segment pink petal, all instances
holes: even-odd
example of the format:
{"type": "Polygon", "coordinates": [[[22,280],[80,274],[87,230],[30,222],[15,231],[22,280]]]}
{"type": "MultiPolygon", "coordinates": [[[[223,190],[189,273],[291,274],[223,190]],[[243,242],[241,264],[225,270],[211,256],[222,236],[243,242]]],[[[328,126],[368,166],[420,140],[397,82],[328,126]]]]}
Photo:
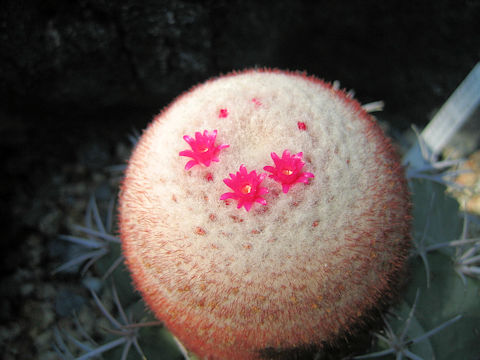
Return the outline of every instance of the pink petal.
{"type": "Polygon", "coordinates": [[[257,193],[259,196],[267,194],[270,191],[266,188],[263,187],[259,189],[257,193]]]}
{"type": "Polygon", "coordinates": [[[276,166],[280,165],[279,164],[280,159],[276,153],[272,152],[271,154],[271,158],[272,158],[276,166]]]}
{"type": "Polygon", "coordinates": [[[235,198],[235,193],[229,192],[222,194],[220,198],[220,200],[224,200],[232,198],[235,198]]]}
{"type": "Polygon", "coordinates": [[[299,182],[301,182],[308,183],[308,182],[310,178],[314,178],[314,175],[311,173],[302,173],[302,175],[296,180],[299,182]]]}
{"type": "Polygon", "coordinates": [[[283,193],[288,193],[289,189],[291,185],[287,184],[282,184],[282,189],[283,193]]]}
{"type": "Polygon", "coordinates": [[[263,205],[266,205],[267,203],[265,199],[260,197],[255,200],[258,204],[259,203],[263,205]]]}
{"type": "Polygon", "coordinates": [[[309,183],[309,178],[313,177],[311,176],[303,176],[306,174],[303,174],[297,181],[297,182],[301,182],[307,184],[309,183]]]}
{"type": "Polygon", "coordinates": [[[182,151],[178,154],[181,156],[185,156],[192,157],[194,155],[193,151],[189,150],[185,150],[183,151],[182,151]]]}
{"type": "MultiPolygon", "coordinates": [[[[223,181],[224,181],[224,182],[228,187],[232,188],[232,186],[234,183],[232,179],[225,178],[223,181]]],[[[232,175],[231,173],[230,175],[232,175]]]]}
{"type": "Polygon", "coordinates": [[[295,164],[297,171],[301,171],[301,170],[303,167],[305,163],[301,161],[297,161],[296,166],[295,164]]]}
{"type": "Polygon", "coordinates": [[[199,163],[195,160],[190,160],[185,166],[185,170],[188,170],[194,166],[198,164],[199,163]]]}
{"type": "MultiPolygon", "coordinates": [[[[252,206],[252,202],[245,202],[243,205],[247,212],[250,211],[250,210],[252,206]]],[[[240,201],[239,204],[240,206],[240,201]]],[[[242,206],[238,207],[239,208],[242,206]]]]}
{"type": "Polygon", "coordinates": [[[191,136],[187,135],[185,135],[184,137],[183,135],[183,139],[188,143],[191,144],[195,142],[195,141],[191,136]]]}
{"type": "Polygon", "coordinates": [[[240,209],[243,205],[244,207],[244,201],[242,199],[238,199],[237,208],[238,209],[240,209]]]}

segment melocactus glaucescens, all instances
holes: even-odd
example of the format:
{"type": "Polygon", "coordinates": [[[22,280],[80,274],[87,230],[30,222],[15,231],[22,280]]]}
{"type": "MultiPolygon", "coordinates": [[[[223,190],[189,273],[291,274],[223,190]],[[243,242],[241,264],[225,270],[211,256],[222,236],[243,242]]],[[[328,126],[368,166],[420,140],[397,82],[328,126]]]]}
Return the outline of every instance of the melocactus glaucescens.
{"type": "Polygon", "coordinates": [[[207,81],[179,97],[156,117],[141,137],[130,159],[120,195],[119,217],[123,251],[135,284],[150,308],[187,348],[204,359],[258,359],[270,352],[331,344],[360,324],[372,310],[380,308],[395,292],[404,269],[409,247],[409,196],[403,170],[394,149],[374,119],[354,100],[345,93],[320,80],[300,73],[256,69],[231,74],[207,81]]]}

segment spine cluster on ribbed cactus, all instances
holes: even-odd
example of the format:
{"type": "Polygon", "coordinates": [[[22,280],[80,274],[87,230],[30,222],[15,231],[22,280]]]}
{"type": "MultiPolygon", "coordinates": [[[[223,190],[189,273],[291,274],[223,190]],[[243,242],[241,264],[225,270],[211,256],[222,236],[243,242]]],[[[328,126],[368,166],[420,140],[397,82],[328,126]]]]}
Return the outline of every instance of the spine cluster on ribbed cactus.
{"type": "Polygon", "coordinates": [[[140,139],[130,159],[120,194],[119,218],[123,251],[135,284],[152,311],[187,348],[203,359],[259,359],[271,353],[333,344],[359,326],[373,310],[381,308],[393,295],[401,282],[409,247],[409,196],[402,167],[392,145],[373,118],[351,97],[321,80],[299,73],[256,69],[231,74],[207,81],[179,97],[153,120],[140,139]]]}

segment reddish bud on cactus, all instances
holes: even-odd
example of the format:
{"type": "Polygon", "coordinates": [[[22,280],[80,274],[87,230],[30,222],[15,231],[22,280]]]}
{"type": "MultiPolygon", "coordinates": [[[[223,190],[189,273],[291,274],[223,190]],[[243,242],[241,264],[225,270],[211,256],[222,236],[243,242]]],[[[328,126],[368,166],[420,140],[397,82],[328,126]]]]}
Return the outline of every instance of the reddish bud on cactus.
{"type": "Polygon", "coordinates": [[[154,312],[189,350],[207,359],[259,359],[269,354],[296,348],[321,347],[347,335],[374,310],[380,308],[395,292],[403,270],[409,247],[409,198],[402,167],[391,145],[371,116],[364,111],[358,102],[318,79],[295,73],[264,70],[252,70],[211,80],[180,97],[157,117],[142,136],[130,160],[120,196],[120,229],[125,258],[136,286],[154,312]],[[220,198],[225,191],[224,179],[242,164],[257,171],[272,163],[270,153],[280,154],[288,148],[296,159],[291,164],[299,166],[289,170],[305,183],[291,186],[286,194],[279,190],[279,184],[292,184],[268,167],[279,179],[264,177],[262,184],[271,191],[261,193],[268,206],[255,206],[248,212],[227,205],[220,198]],[[230,145],[229,151],[222,152],[220,162],[209,168],[186,172],[178,155],[184,145],[182,136],[205,128],[217,129],[222,141],[230,145]],[[228,109],[228,117],[219,117],[219,109],[228,109]]]}
{"type": "Polygon", "coordinates": [[[298,125],[298,129],[304,131],[306,130],[306,124],[303,122],[298,122],[297,125],[298,125]]]}

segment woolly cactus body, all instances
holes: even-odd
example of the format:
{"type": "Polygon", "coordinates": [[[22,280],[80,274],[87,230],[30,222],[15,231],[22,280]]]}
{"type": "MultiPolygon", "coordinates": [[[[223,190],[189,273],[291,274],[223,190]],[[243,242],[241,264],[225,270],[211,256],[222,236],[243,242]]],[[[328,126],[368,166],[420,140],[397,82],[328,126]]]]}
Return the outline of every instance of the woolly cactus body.
{"type": "Polygon", "coordinates": [[[402,169],[390,143],[375,122],[355,100],[317,79],[299,74],[264,70],[251,70],[208,81],[178,98],[155,119],[142,136],[130,160],[120,197],[120,229],[125,257],[136,286],[154,312],[189,350],[209,359],[258,359],[268,353],[313,345],[320,347],[346,334],[367,315],[391,297],[403,269],[409,244],[409,200],[402,169]],[[254,171],[261,183],[242,183],[237,190],[251,197],[250,206],[238,207],[240,200],[226,193],[233,193],[232,179],[242,166],[250,173],[254,171]],[[194,148],[192,135],[205,130],[210,134],[217,129],[215,144],[194,148]],[[298,158],[288,160],[291,168],[274,169],[283,154],[298,158]],[[212,150],[212,162],[192,155],[196,151],[207,155],[212,150]],[[297,176],[295,181],[285,178],[291,175],[297,176]]]}

